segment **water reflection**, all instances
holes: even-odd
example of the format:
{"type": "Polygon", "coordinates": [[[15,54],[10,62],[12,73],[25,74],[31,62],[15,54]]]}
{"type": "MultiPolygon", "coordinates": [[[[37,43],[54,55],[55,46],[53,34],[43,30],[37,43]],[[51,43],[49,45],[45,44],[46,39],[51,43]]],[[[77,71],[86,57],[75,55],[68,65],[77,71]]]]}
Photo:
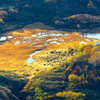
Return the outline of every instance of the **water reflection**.
{"type": "Polygon", "coordinates": [[[30,54],[30,58],[27,59],[27,65],[31,65],[29,64],[35,61],[34,60],[32,57],[34,55],[38,52],[39,52],[43,49],[39,49],[37,50],[33,53],[30,54]]]}
{"type": "Polygon", "coordinates": [[[81,33],[80,36],[85,36],[89,38],[91,38],[100,39],[100,33],[81,33]]]}

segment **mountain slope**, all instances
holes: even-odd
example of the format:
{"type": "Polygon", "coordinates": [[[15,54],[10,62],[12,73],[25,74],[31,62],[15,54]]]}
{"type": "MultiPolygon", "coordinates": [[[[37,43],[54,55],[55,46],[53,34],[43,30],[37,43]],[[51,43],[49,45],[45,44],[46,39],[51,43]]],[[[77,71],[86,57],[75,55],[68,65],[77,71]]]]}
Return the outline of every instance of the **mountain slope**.
{"type": "Polygon", "coordinates": [[[64,0],[35,0],[37,1],[31,0],[1,0],[0,3],[0,31],[3,32],[17,28],[23,27],[24,25],[35,22],[42,22],[51,26],[54,26],[59,28],[63,27],[64,28],[71,28],[75,29],[80,28],[78,29],[85,28],[91,28],[100,26],[100,9],[99,4],[100,6],[100,0],[64,0]]]}

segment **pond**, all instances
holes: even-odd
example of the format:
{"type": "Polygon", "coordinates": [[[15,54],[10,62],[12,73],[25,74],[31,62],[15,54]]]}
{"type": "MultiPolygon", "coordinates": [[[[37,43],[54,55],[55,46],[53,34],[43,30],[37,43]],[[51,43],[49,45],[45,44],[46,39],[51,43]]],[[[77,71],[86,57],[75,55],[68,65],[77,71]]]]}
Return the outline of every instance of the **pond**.
{"type": "Polygon", "coordinates": [[[100,39],[100,33],[81,33],[80,36],[85,36],[89,38],[91,38],[100,39]]]}
{"type": "Polygon", "coordinates": [[[43,49],[39,49],[35,51],[33,51],[35,52],[30,54],[30,58],[27,59],[27,65],[31,65],[29,64],[35,61],[34,60],[32,57],[34,55],[38,52],[39,52],[43,49]]]}

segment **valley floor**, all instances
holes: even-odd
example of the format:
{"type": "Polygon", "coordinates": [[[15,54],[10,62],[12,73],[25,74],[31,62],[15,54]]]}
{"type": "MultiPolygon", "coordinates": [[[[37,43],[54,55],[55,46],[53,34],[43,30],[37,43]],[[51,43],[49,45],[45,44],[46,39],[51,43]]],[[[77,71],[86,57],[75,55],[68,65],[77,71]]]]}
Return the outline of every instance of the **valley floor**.
{"type": "MultiPolygon", "coordinates": [[[[40,100],[44,99],[51,100],[67,100],[91,100],[94,98],[100,97],[99,91],[98,91],[100,79],[99,69],[100,65],[100,39],[98,38],[91,38],[84,36],[82,36],[81,32],[75,33],[77,32],[69,32],[52,30],[32,29],[23,28],[16,31],[13,31],[6,34],[6,36],[2,36],[0,39],[0,72],[2,77],[6,78],[8,83],[12,82],[13,85],[7,84],[3,81],[0,84],[1,88],[0,89],[4,91],[5,95],[2,91],[1,93],[5,99],[6,98],[6,96],[12,99],[9,100],[16,100],[13,98],[24,100],[27,98],[27,100],[40,100]],[[97,93],[97,95],[90,99],[86,99],[90,96],[86,93],[86,89],[88,89],[88,92],[95,92],[97,93]],[[15,81],[22,85],[20,86],[22,87],[18,86],[18,91],[13,91],[15,90],[14,83],[15,81]],[[98,87],[95,91],[90,87],[94,85],[92,84],[97,85],[98,87]],[[6,88],[10,89],[13,93],[10,92],[10,96],[4,88],[5,88],[6,85],[6,88]],[[85,86],[87,87],[82,92],[82,88],[85,86]],[[19,96],[21,95],[25,95],[25,97],[19,96]],[[71,97],[68,95],[72,95],[71,97]],[[78,86],[79,84],[79,87],[75,87],[78,86]],[[93,79],[93,83],[92,82],[93,79]]],[[[4,100],[1,98],[0,96],[1,100],[4,100]]],[[[91,93],[89,94],[92,95],[91,93]]]]}

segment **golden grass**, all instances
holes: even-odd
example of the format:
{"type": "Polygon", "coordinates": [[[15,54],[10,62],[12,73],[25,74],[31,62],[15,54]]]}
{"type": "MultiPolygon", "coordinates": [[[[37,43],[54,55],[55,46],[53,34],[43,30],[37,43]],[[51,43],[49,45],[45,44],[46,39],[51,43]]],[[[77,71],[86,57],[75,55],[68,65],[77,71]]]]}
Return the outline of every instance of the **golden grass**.
{"type": "MultiPolygon", "coordinates": [[[[30,43],[23,43],[23,38],[25,37],[29,37],[31,35],[38,34],[36,33],[43,32],[47,32],[47,30],[33,29],[23,29],[21,30],[15,31],[8,33],[9,36],[9,34],[13,36],[13,39],[7,39],[10,40],[5,42],[1,45],[0,46],[0,70],[12,70],[21,75],[25,74],[27,72],[29,75],[30,73],[30,78],[38,72],[41,71],[50,69],[55,66],[51,65],[47,63],[47,60],[40,58],[45,58],[51,54],[49,53],[53,50],[58,50],[60,51],[68,49],[70,47],[74,47],[76,48],[83,44],[79,43],[82,41],[84,41],[88,44],[92,44],[94,43],[94,39],[91,39],[89,38],[90,41],[85,41],[85,39],[89,39],[88,38],[80,36],[79,37],[79,33],[71,33],[67,36],[49,36],[42,38],[41,37],[41,41],[36,40],[37,36],[31,38],[31,42],[37,42],[37,44],[31,45],[28,44],[30,43]],[[29,57],[29,54],[34,52],[34,51],[38,49],[44,49],[40,52],[37,53],[32,57],[36,60],[28,66],[26,61],[29,57]],[[56,40],[60,43],[59,45],[55,44],[50,44],[50,42],[46,42],[46,40],[50,39],[54,39],[52,38],[62,39],[65,41],[63,42],[56,40]],[[18,41],[20,41],[20,44],[16,45],[14,43],[18,41]],[[25,65],[29,68],[28,72],[27,69],[26,70],[25,65]],[[49,44],[46,46],[44,46],[45,43],[49,44]],[[42,47],[38,47],[41,45],[43,45],[42,47]],[[17,39],[14,39],[15,38],[17,39]],[[71,40],[73,41],[70,41],[71,40]]],[[[51,34],[56,34],[57,32],[58,31],[54,32],[51,34]]],[[[28,41],[28,39],[24,40],[27,41],[28,41]]],[[[58,64],[60,63],[55,63],[58,64]]]]}

